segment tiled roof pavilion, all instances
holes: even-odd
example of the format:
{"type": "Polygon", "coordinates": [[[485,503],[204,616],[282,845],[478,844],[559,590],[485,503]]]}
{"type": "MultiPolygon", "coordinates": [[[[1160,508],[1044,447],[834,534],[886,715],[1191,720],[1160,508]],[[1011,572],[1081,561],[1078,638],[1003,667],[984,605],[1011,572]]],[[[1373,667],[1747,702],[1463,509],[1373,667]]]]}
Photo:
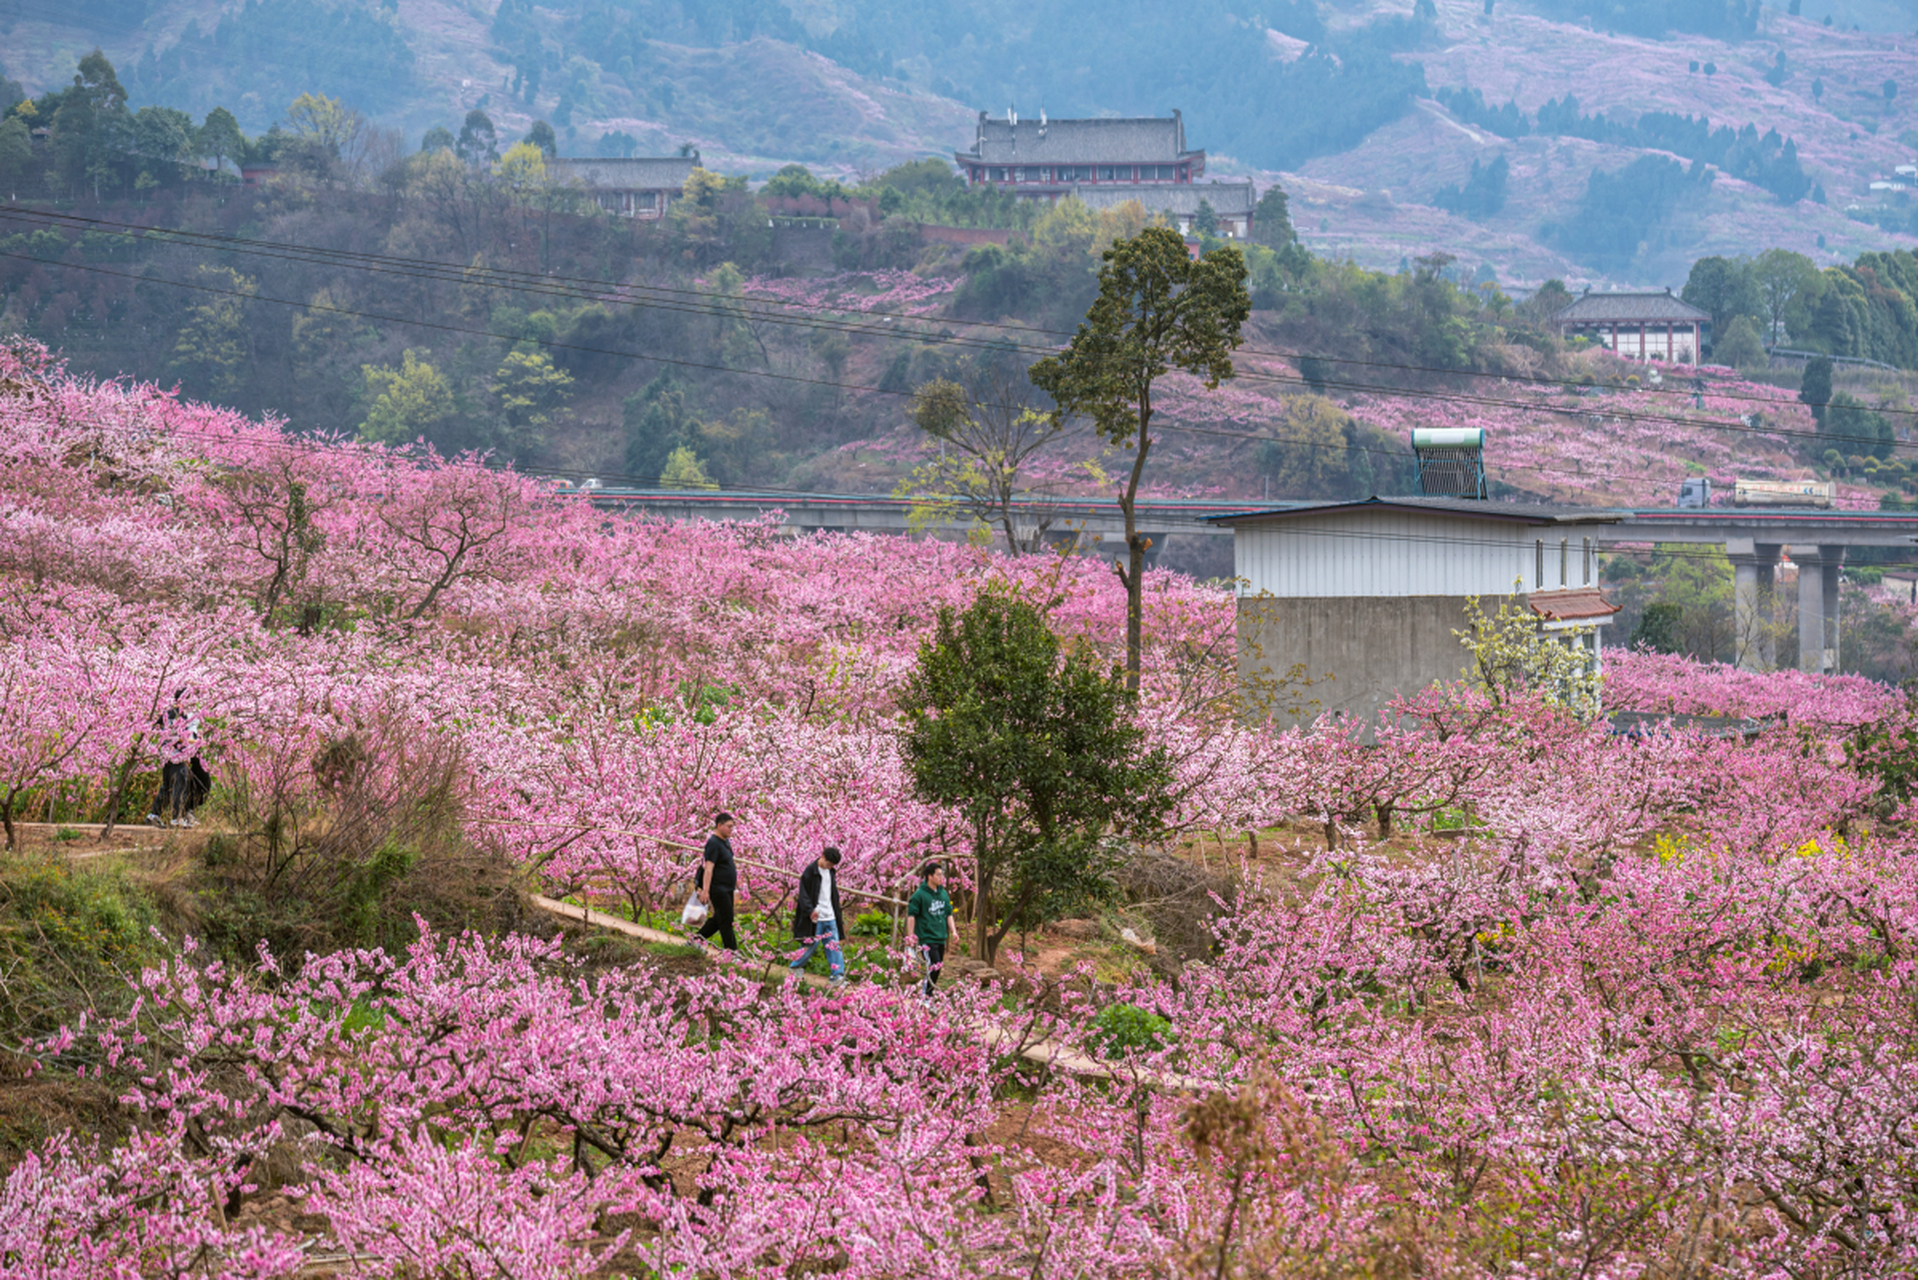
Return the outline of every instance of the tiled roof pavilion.
{"type": "Polygon", "coordinates": [[[1553,320],[1563,338],[1582,337],[1598,343],[1624,358],[1696,364],[1710,339],[1711,314],[1686,303],[1667,290],[1659,292],[1587,293],[1559,312],[1553,320]]]}
{"type": "Polygon", "coordinates": [[[1710,313],[1685,303],[1668,289],[1660,292],[1586,293],[1556,315],[1555,323],[1614,323],[1653,321],[1660,323],[1702,324],[1711,322],[1710,313]]]}
{"type": "Polygon", "coordinates": [[[1174,111],[1169,118],[1039,119],[993,118],[981,111],[973,151],[955,153],[960,164],[1021,165],[1127,163],[1173,164],[1183,161],[1193,164],[1192,178],[1203,172],[1204,152],[1186,149],[1181,113],[1174,111]]]}

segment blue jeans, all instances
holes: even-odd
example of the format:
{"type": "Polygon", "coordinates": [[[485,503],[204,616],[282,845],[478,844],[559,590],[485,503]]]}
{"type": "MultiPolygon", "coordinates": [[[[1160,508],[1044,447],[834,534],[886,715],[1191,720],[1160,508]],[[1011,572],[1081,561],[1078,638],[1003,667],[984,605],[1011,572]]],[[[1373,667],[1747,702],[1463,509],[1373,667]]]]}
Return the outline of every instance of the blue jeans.
{"type": "Polygon", "coordinates": [[[844,964],[842,950],[837,932],[835,919],[830,914],[815,923],[815,935],[813,940],[805,945],[803,950],[790,967],[795,971],[802,969],[821,945],[825,945],[832,977],[839,978],[844,977],[844,964]]]}

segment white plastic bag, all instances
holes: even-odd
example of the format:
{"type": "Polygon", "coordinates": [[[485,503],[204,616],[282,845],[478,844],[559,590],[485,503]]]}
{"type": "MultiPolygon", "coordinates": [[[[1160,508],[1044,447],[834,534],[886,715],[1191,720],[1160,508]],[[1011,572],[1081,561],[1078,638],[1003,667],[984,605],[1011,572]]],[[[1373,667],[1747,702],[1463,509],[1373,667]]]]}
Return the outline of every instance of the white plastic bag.
{"type": "Polygon", "coordinates": [[[696,892],[690,896],[681,912],[681,923],[691,928],[703,924],[709,913],[709,907],[700,901],[696,892]]]}

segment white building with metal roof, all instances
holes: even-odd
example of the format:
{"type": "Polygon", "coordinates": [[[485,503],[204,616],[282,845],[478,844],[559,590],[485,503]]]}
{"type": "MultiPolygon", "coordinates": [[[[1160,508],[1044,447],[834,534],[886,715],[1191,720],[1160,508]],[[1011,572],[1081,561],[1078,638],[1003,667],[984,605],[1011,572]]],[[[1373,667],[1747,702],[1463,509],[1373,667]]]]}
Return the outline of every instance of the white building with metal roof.
{"type": "Polygon", "coordinates": [[[1595,509],[1532,507],[1467,499],[1373,498],[1364,501],[1306,504],[1214,517],[1234,531],[1236,575],[1241,579],[1237,621],[1241,676],[1277,678],[1299,664],[1314,683],[1309,692],[1317,713],[1359,717],[1371,724],[1391,698],[1460,677],[1469,659],[1457,633],[1467,625],[1468,600],[1476,596],[1489,614],[1500,597],[1522,596],[1546,631],[1568,632],[1600,662],[1599,631],[1617,611],[1598,590],[1599,533],[1618,522],[1620,513],[1595,509]]]}

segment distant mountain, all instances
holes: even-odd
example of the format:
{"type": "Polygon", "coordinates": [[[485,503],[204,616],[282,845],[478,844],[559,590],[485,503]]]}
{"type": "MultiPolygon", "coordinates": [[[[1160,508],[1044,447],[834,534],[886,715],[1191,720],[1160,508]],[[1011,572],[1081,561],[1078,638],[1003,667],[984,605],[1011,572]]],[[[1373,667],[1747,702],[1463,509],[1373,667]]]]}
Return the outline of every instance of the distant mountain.
{"type": "Polygon", "coordinates": [[[1223,0],[1194,0],[1173,20],[1139,0],[578,0],[244,0],[236,5],[197,0],[0,0],[0,70],[36,91],[66,81],[79,54],[97,42],[113,59],[136,104],[232,109],[250,131],[267,127],[301,91],[339,96],[412,144],[478,106],[515,138],[537,117],[553,122],[568,153],[667,152],[695,144],[710,165],[765,176],[786,162],[852,174],[965,145],[978,109],[1068,115],[1185,113],[1188,139],[1211,152],[1213,174],[1251,173],[1295,190],[1294,219],[1310,245],[1382,267],[1438,250],[1509,283],[1547,277],[1676,285],[1696,256],[1785,245],[1826,261],[1912,240],[1918,216],[1906,192],[1872,187],[1918,156],[1918,36],[1887,33],[1918,27],[1918,0],[1805,0],[1802,17],[1748,0],[1365,0],[1269,2],[1254,21],[1223,0]]]}

